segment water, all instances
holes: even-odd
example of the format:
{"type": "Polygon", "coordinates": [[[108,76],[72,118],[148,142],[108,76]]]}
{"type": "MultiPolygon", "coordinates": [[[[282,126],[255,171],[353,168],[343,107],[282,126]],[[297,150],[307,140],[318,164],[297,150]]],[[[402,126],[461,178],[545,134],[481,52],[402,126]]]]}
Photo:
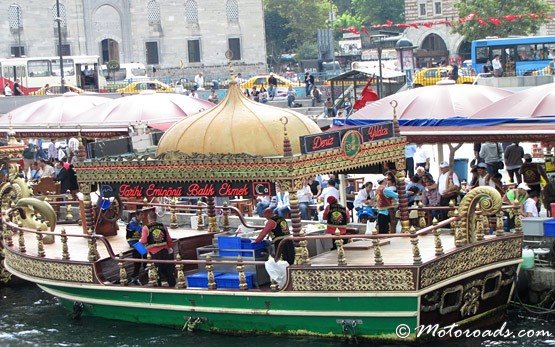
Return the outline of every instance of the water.
{"type": "MultiPolygon", "coordinates": [[[[199,332],[191,333],[160,327],[87,317],[77,321],[70,319],[70,313],[61,307],[57,300],[34,285],[24,285],[0,289],[0,346],[146,346],[155,345],[204,347],[205,346],[245,347],[256,346],[278,346],[282,347],[297,346],[317,347],[336,346],[368,346],[352,342],[310,338],[292,338],[268,336],[226,336],[199,332]]],[[[515,331],[521,329],[549,330],[552,334],[552,338],[528,338],[492,340],[468,339],[453,341],[450,345],[455,347],[480,346],[555,346],[555,315],[549,320],[529,316],[524,310],[511,309],[507,328],[515,331]]],[[[436,342],[428,346],[438,346],[436,342]]]]}

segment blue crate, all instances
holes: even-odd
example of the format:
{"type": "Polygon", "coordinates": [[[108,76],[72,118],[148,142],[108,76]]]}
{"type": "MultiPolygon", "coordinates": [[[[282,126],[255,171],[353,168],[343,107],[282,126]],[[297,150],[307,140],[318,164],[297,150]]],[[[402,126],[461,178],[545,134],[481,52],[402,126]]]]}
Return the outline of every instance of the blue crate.
{"type": "MultiPolygon", "coordinates": [[[[216,278],[216,282],[217,288],[239,289],[239,284],[238,273],[226,273],[216,278]]],[[[245,273],[246,281],[248,288],[251,289],[254,287],[254,273],[245,273]]]]}
{"type": "Polygon", "coordinates": [[[240,237],[220,236],[218,238],[217,236],[218,244],[218,248],[221,250],[227,250],[225,249],[234,250],[240,250],[241,248],[242,240],[240,237]]]}
{"type": "Polygon", "coordinates": [[[544,221],[544,236],[555,236],[555,219],[547,221],[544,221]]]}
{"type": "MultiPolygon", "coordinates": [[[[187,286],[190,287],[208,288],[208,283],[207,272],[197,272],[199,273],[192,274],[187,276],[187,286]]],[[[220,276],[224,273],[216,272],[214,274],[215,278],[221,277],[220,276]]]]}

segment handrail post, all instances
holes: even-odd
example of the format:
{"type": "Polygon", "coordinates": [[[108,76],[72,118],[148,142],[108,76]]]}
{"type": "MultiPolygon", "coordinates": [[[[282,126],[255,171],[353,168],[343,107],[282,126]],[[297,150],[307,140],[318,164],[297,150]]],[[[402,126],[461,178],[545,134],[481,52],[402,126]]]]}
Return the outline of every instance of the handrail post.
{"type": "MultiPolygon", "coordinates": [[[[459,221],[455,221],[457,222],[452,222],[451,225],[455,224],[455,245],[456,247],[460,247],[464,245],[466,243],[466,239],[464,235],[464,231],[461,226],[461,222],[459,221]]],[[[459,212],[456,208],[454,211],[454,216],[457,217],[459,216],[459,212]]]]}
{"type": "Polygon", "coordinates": [[[173,197],[171,200],[170,213],[170,228],[172,229],[176,229],[178,226],[177,219],[176,208],[177,198],[173,197]]]}
{"type": "Polygon", "coordinates": [[[22,229],[19,229],[18,235],[19,237],[19,252],[22,253],[26,253],[25,242],[24,233],[22,229]]]}
{"type": "MultiPolygon", "coordinates": [[[[452,198],[449,202],[449,205],[448,218],[450,218],[458,214],[458,210],[456,214],[456,209],[454,209],[455,206],[455,202],[452,198]]],[[[451,235],[455,235],[456,233],[456,227],[453,222],[450,225],[451,235]]]]}
{"type": "Polygon", "coordinates": [[[422,209],[424,208],[422,201],[418,202],[418,209],[419,225],[420,229],[425,228],[427,223],[426,222],[426,211],[422,209]]]}
{"type": "Polygon", "coordinates": [[[63,228],[61,229],[61,233],[62,251],[62,260],[69,260],[70,258],[70,256],[68,250],[68,237],[67,237],[65,228],[63,228]]]}
{"type": "Polygon", "coordinates": [[[72,196],[68,190],[67,194],[66,195],[67,200],[66,207],[66,218],[65,216],[66,221],[73,220],[74,217],[72,211],[73,210],[72,206],[70,202],[72,198],[72,196]]]}
{"type": "Polygon", "coordinates": [[[503,231],[504,233],[503,226],[503,213],[502,211],[498,211],[496,215],[496,228],[495,235],[498,236],[503,236],[503,231]]]}
{"type": "Polygon", "coordinates": [[[226,232],[230,230],[229,217],[230,212],[227,201],[225,201],[223,205],[224,209],[223,210],[223,223],[222,227],[224,232],[226,232]]]}
{"type": "Polygon", "coordinates": [[[418,235],[416,235],[416,229],[412,225],[409,230],[409,232],[411,235],[411,239],[410,241],[412,245],[413,257],[413,264],[415,265],[419,265],[423,262],[422,261],[419,249],[418,242],[419,242],[418,235]]]}
{"type": "Polygon", "coordinates": [[[149,252],[147,255],[148,283],[148,285],[154,287],[158,286],[158,274],[156,265],[155,265],[152,260],[152,256],[149,252]]]}
{"type": "MultiPolygon", "coordinates": [[[[343,247],[343,243],[344,243],[342,239],[338,239],[334,241],[337,249],[338,263],[338,265],[342,266],[347,265],[344,248],[343,247]]],[[[335,235],[340,237],[340,233],[339,229],[336,229],[335,235]]]]}
{"type": "MultiPolygon", "coordinates": [[[[384,265],[383,260],[381,254],[381,249],[379,243],[379,239],[373,237],[372,241],[374,253],[374,257],[375,265],[384,265]]],[[[378,231],[379,230],[375,229],[372,231],[372,235],[378,235],[378,231]]]]}
{"type": "Polygon", "coordinates": [[[197,206],[198,206],[197,213],[197,230],[201,231],[204,230],[204,222],[202,214],[202,202],[199,200],[198,199],[197,206]]]}
{"type": "Polygon", "coordinates": [[[89,239],[88,244],[89,248],[88,257],[88,261],[92,262],[96,261],[99,257],[98,252],[96,246],[96,239],[91,229],[89,229],[88,232],[89,239]]]}
{"type": "Polygon", "coordinates": [[[237,263],[236,267],[238,275],[239,285],[239,289],[242,290],[247,290],[248,286],[246,282],[246,276],[244,271],[244,267],[242,258],[239,254],[239,256],[237,256],[237,263]]]}
{"type": "Polygon", "coordinates": [[[521,234],[522,232],[522,221],[520,212],[521,206],[520,202],[517,200],[514,201],[513,210],[514,215],[515,233],[517,234],[521,234]]]}
{"type": "Polygon", "coordinates": [[[208,289],[213,290],[217,288],[215,280],[214,271],[214,267],[212,263],[212,259],[211,256],[207,256],[206,259],[206,264],[205,266],[207,271],[208,289]]]}
{"type": "MultiPolygon", "coordinates": [[[[176,268],[177,268],[177,282],[176,287],[179,288],[187,288],[184,271],[184,265],[181,263],[179,263],[176,268]]],[[[181,262],[182,259],[180,254],[176,254],[176,261],[181,262]]]]}
{"type": "Polygon", "coordinates": [[[127,272],[125,268],[124,257],[123,253],[120,253],[119,256],[119,260],[118,265],[119,269],[120,281],[120,285],[125,286],[129,285],[128,284],[128,279],[127,272]]]}
{"type": "Polygon", "coordinates": [[[37,240],[37,255],[40,257],[45,257],[44,245],[43,240],[43,236],[41,232],[40,228],[39,226],[36,230],[37,232],[36,236],[37,240]]]}
{"type": "MultiPolygon", "coordinates": [[[[301,264],[309,265],[310,264],[308,248],[307,247],[308,242],[305,238],[305,240],[301,240],[299,243],[301,250],[301,264]]],[[[301,235],[298,236],[305,237],[305,228],[301,229],[300,234],[301,235]]]]}

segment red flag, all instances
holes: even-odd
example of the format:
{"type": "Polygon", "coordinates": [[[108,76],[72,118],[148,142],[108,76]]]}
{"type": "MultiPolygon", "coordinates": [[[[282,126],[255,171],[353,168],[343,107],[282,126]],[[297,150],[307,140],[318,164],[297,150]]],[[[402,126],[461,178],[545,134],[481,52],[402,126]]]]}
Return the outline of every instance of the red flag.
{"type": "Polygon", "coordinates": [[[419,24],[415,23],[410,23],[409,26],[417,29],[419,28],[419,24]]]}
{"type": "Polygon", "coordinates": [[[399,23],[394,25],[398,28],[405,28],[409,27],[409,24],[405,23],[399,23]]]}
{"type": "Polygon", "coordinates": [[[487,22],[481,18],[478,18],[477,20],[479,24],[479,25],[483,27],[488,26],[487,22]]]}
{"type": "Polygon", "coordinates": [[[348,29],[350,30],[348,31],[354,34],[360,34],[360,33],[355,26],[350,26],[348,29]]]}
{"type": "Polygon", "coordinates": [[[501,23],[500,19],[492,17],[489,17],[489,21],[496,26],[499,26],[501,23]]]}
{"type": "Polygon", "coordinates": [[[377,25],[372,25],[372,28],[377,29],[381,28],[381,25],[379,24],[375,24],[377,25]]]}
{"type": "Polygon", "coordinates": [[[460,23],[463,23],[467,21],[470,21],[474,19],[476,15],[475,13],[471,13],[466,16],[462,18],[462,22],[460,23]]]}
{"type": "Polygon", "coordinates": [[[532,13],[528,14],[529,17],[533,19],[538,19],[540,16],[538,14],[534,13],[532,13]]]}
{"type": "Polygon", "coordinates": [[[362,32],[366,34],[367,35],[369,35],[369,33],[365,25],[362,25],[361,28],[362,32]]]}
{"type": "Polygon", "coordinates": [[[427,28],[431,28],[433,24],[433,22],[426,22],[421,24],[423,25],[423,26],[427,28]]]}
{"type": "Polygon", "coordinates": [[[507,15],[503,17],[505,20],[511,22],[517,19],[516,16],[512,15],[507,15]]]}
{"type": "Polygon", "coordinates": [[[394,24],[393,23],[391,20],[387,20],[385,26],[390,27],[394,24]]]}

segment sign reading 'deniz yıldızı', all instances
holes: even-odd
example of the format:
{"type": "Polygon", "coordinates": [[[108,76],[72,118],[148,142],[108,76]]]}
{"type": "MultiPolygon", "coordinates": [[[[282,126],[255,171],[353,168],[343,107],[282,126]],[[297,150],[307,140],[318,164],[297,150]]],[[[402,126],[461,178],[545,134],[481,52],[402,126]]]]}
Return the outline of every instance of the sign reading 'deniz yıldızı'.
{"type": "Polygon", "coordinates": [[[348,128],[337,131],[327,132],[314,135],[300,136],[301,152],[304,154],[341,147],[342,136],[349,130],[358,130],[362,135],[362,139],[364,143],[374,141],[390,138],[394,136],[393,125],[391,122],[384,122],[362,127],[354,128],[348,128]]]}
{"type": "Polygon", "coordinates": [[[275,195],[275,184],[268,182],[242,182],[231,181],[227,182],[196,182],[168,183],[154,182],[150,183],[110,184],[101,185],[100,189],[103,197],[109,197],[117,195],[121,197],[133,198],[174,197],[234,197],[236,196],[249,197],[271,195],[275,195]]]}

